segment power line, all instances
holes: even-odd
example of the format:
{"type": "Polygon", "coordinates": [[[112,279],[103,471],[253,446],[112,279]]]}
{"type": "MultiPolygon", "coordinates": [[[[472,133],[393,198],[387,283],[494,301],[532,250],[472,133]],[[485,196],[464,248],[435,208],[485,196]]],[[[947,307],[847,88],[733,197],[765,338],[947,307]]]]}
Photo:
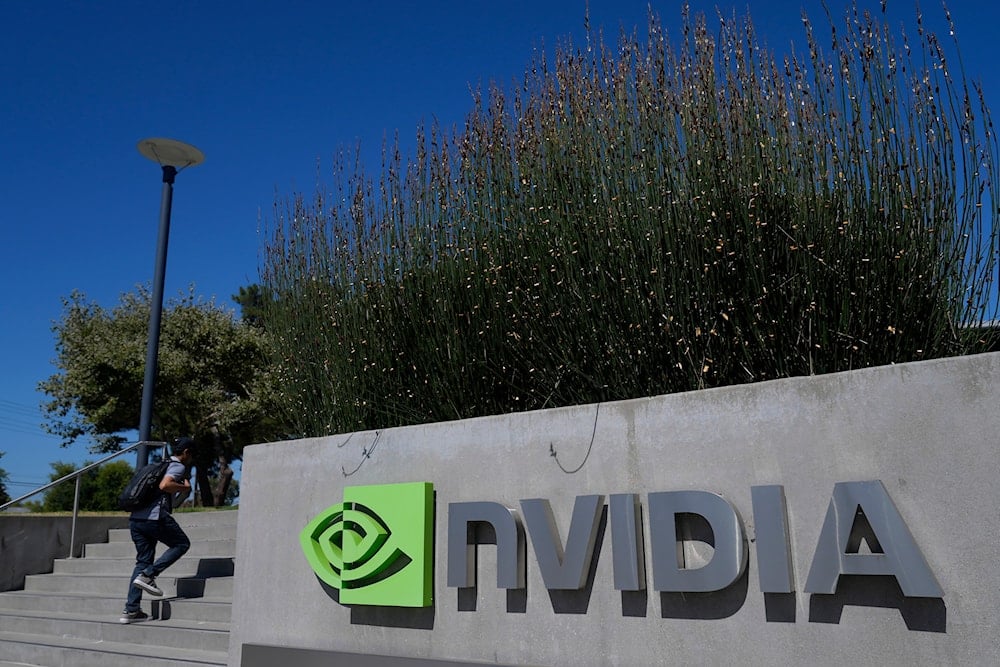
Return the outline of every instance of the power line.
{"type": "Polygon", "coordinates": [[[0,433],[7,434],[27,435],[46,438],[57,439],[59,437],[45,431],[42,426],[44,419],[43,413],[37,406],[33,407],[26,404],[6,399],[0,399],[0,433]]]}
{"type": "Polygon", "coordinates": [[[49,480],[37,482],[31,482],[17,481],[7,480],[4,484],[9,487],[13,486],[33,488],[40,487],[49,482],[49,480]]]}
{"type": "Polygon", "coordinates": [[[42,412],[38,406],[31,406],[27,404],[17,402],[4,399],[0,399],[0,412],[7,412],[18,413],[24,416],[35,417],[42,417],[42,412]]]}
{"type": "Polygon", "coordinates": [[[15,434],[21,436],[29,436],[53,439],[59,439],[59,436],[46,432],[40,428],[32,429],[29,427],[22,427],[7,425],[0,422],[0,434],[15,434]]]}
{"type": "Polygon", "coordinates": [[[40,421],[37,421],[20,417],[12,417],[6,416],[0,413],[0,425],[7,423],[18,426],[25,426],[32,427],[40,425],[40,421]]]}
{"type": "Polygon", "coordinates": [[[0,417],[0,430],[20,430],[30,432],[45,432],[42,425],[39,423],[34,423],[23,421],[13,421],[0,417]]]}

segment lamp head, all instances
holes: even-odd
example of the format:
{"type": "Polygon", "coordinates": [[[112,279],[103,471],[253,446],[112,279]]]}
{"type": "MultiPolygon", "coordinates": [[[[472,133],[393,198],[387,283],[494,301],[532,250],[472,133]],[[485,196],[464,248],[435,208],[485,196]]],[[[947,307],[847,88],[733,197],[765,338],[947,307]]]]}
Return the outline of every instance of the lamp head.
{"type": "Polygon", "coordinates": [[[197,148],[189,144],[166,138],[150,138],[139,141],[136,148],[143,156],[157,163],[162,167],[173,167],[177,170],[197,165],[203,162],[205,158],[203,153],[197,148]]]}

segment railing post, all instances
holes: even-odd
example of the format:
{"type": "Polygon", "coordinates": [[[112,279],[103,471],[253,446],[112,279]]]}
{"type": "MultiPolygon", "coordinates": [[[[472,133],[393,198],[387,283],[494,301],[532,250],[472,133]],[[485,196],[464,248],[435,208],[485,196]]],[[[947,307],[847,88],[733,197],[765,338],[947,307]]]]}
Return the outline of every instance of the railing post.
{"type": "Polygon", "coordinates": [[[75,537],[79,503],[82,474],[75,477],[75,485],[73,509],[71,528],[71,532],[69,558],[71,559],[75,557],[74,555],[75,537]]]}

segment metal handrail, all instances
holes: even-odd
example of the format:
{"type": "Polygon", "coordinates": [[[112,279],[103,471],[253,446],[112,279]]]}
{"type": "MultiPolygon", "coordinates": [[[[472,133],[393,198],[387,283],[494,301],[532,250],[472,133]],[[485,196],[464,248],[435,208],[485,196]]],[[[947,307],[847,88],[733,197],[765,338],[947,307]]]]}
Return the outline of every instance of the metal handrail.
{"type": "Polygon", "coordinates": [[[159,441],[139,441],[131,445],[80,469],[72,472],[60,478],[6,503],[0,505],[0,513],[5,509],[37,494],[59,485],[68,480],[75,479],[75,486],[71,533],[69,548],[69,558],[74,558],[74,552],[76,525],[78,515],[80,490],[82,475],[91,470],[100,466],[109,461],[134,450],[144,445],[148,447],[166,447],[168,443],[159,441]]]}

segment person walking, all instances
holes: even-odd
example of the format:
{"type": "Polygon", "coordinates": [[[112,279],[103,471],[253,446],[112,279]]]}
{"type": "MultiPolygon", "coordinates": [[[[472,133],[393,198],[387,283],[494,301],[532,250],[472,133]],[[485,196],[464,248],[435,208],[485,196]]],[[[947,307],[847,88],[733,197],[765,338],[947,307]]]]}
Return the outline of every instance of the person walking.
{"type": "Polygon", "coordinates": [[[156,584],[155,578],[187,552],[191,542],[171,514],[175,499],[180,504],[191,493],[190,470],[195,452],[195,442],[191,438],[183,437],[175,439],[171,448],[172,453],[171,460],[159,485],[160,492],[155,500],[148,505],[131,513],[129,525],[132,540],[136,548],[136,563],[130,582],[126,603],[119,622],[126,624],[144,620],[150,617],[139,608],[143,591],[155,596],[162,596],[163,592],[156,584]],[[157,543],[164,543],[168,548],[158,559],[154,560],[157,543]]]}

